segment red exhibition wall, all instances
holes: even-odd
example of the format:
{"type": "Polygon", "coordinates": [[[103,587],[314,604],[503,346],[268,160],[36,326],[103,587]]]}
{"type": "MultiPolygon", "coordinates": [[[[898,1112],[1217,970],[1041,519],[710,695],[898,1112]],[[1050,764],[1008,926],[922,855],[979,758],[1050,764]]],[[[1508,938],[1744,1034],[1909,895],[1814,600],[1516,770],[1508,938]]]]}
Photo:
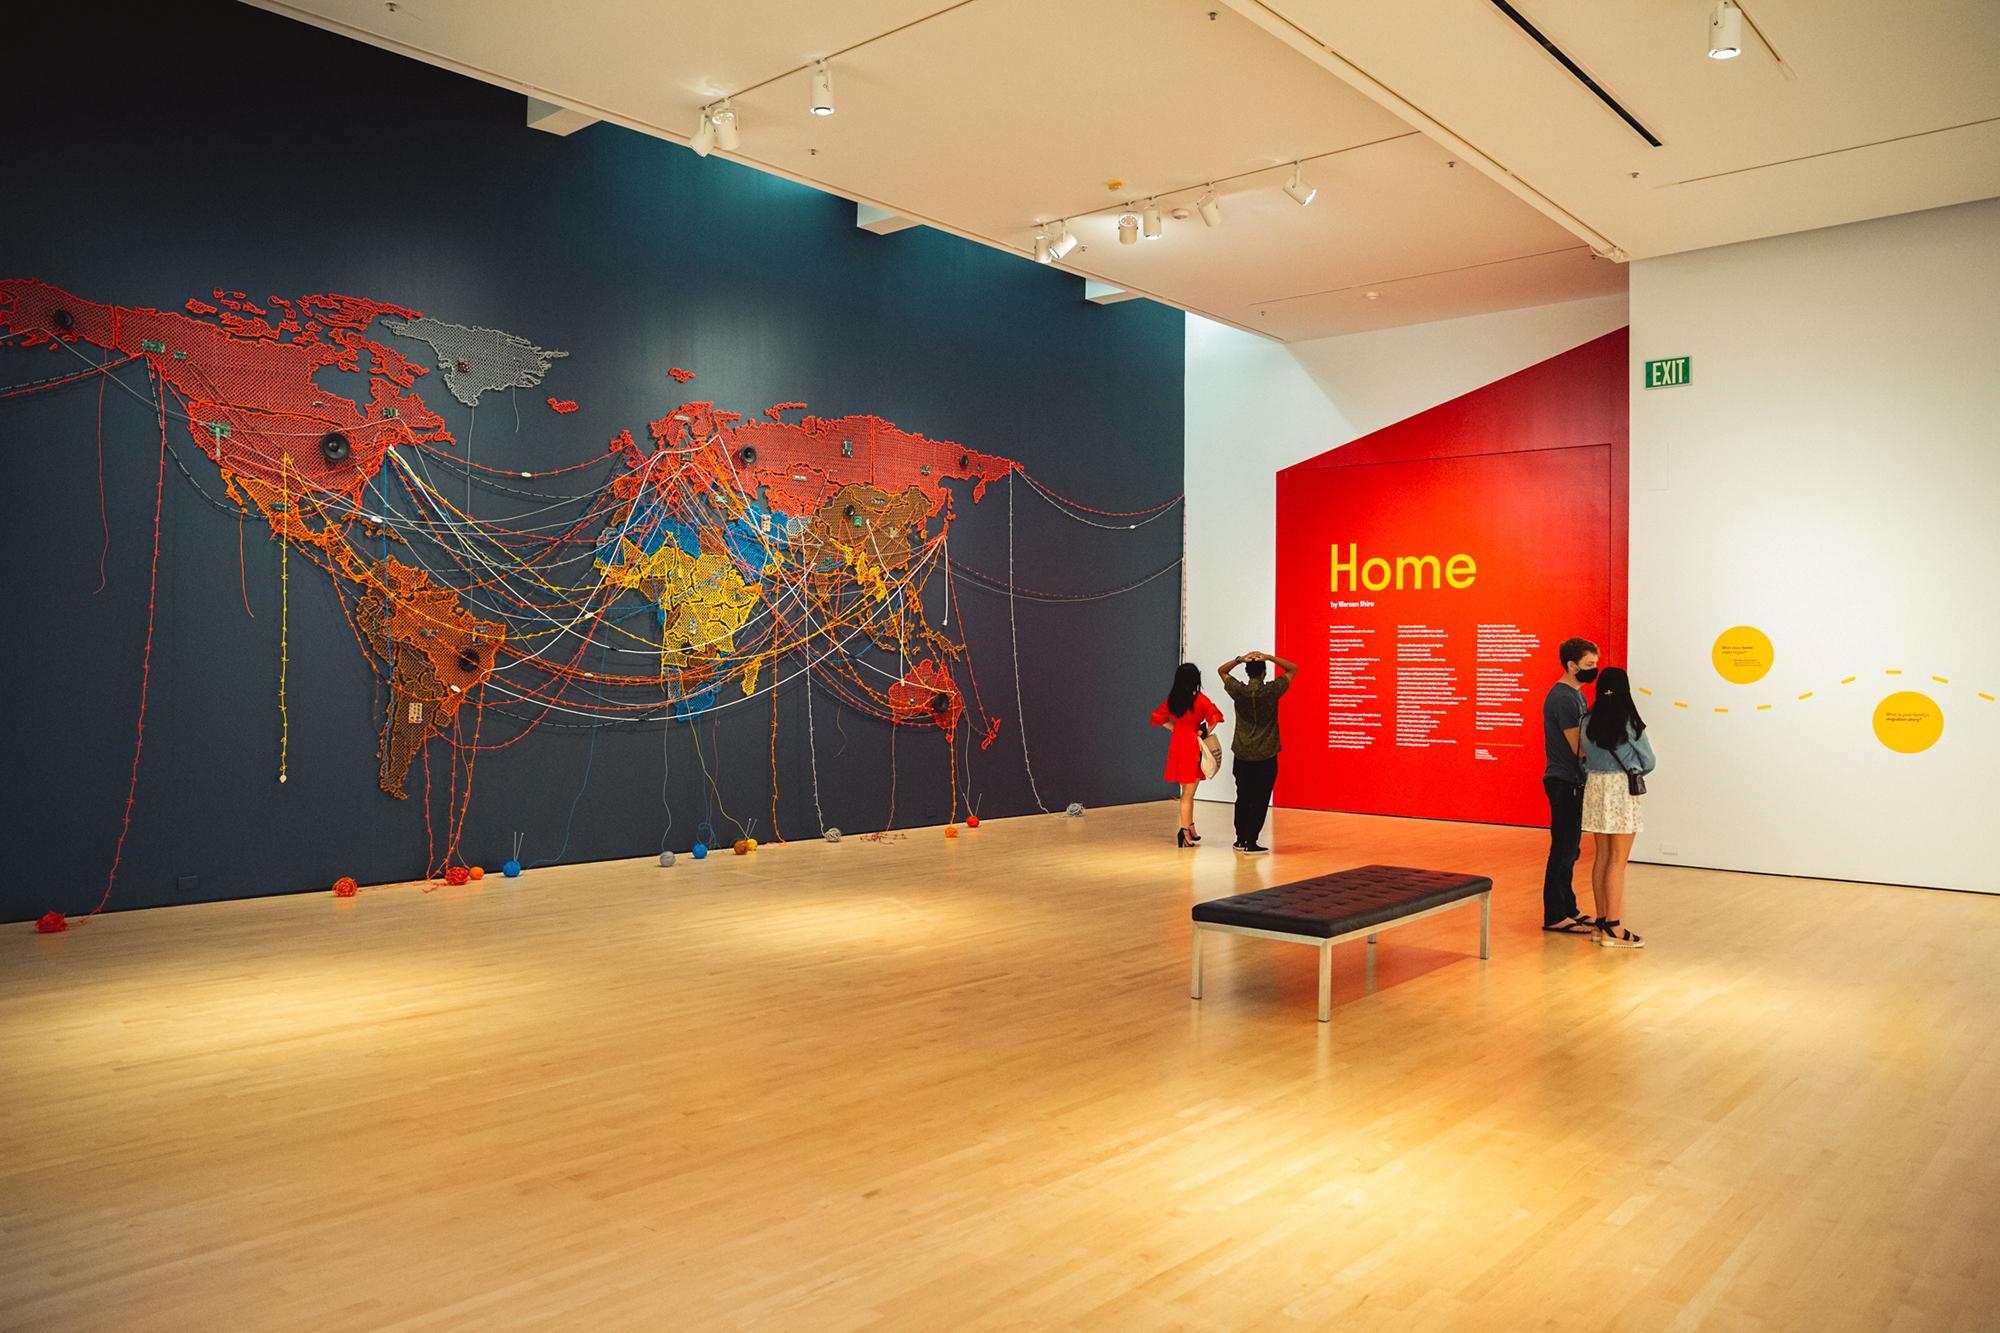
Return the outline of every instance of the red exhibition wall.
{"type": "Polygon", "coordinates": [[[1598,642],[1606,664],[1622,664],[1626,640],[1628,433],[1627,333],[1622,329],[1277,474],[1277,652],[1302,668],[1287,701],[1277,804],[1294,807],[1524,825],[1546,823],[1539,705],[1559,671],[1557,644],[1575,634],[1598,642]]]}

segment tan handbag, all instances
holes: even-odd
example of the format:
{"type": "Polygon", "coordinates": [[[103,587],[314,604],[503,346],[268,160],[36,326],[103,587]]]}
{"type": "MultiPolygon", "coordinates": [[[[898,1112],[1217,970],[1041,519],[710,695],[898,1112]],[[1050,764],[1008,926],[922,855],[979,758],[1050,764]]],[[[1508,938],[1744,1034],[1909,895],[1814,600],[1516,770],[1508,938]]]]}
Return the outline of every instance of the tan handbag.
{"type": "Polygon", "coordinates": [[[1201,770],[1204,778],[1212,778],[1219,772],[1222,764],[1222,751],[1219,738],[1212,730],[1207,736],[1202,738],[1199,757],[1201,770]]]}

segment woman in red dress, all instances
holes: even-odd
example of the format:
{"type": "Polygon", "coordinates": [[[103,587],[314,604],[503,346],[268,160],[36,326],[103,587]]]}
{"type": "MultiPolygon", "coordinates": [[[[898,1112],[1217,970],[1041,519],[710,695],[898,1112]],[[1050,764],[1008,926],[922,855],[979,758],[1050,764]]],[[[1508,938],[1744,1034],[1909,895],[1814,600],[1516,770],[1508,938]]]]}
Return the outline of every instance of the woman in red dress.
{"type": "Polygon", "coordinates": [[[1151,714],[1152,724],[1171,730],[1164,780],[1180,785],[1180,826],[1177,832],[1177,846],[1188,847],[1201,841],[1192,824],[1195,787],[1204,776],[1201,765],[1201,747],[1210,730],[1224,719],[1218,707],[1199,690],[1200,670],[1193,663],[1182,663],[1177,669],[1170,694],[1151,714]]]}

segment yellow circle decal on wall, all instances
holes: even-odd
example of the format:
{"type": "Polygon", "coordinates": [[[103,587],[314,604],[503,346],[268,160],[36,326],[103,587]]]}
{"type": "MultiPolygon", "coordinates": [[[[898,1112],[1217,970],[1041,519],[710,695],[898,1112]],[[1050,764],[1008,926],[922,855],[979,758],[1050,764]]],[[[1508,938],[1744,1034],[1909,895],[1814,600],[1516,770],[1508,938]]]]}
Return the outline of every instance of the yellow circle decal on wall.
{"type": "Polygon", "coordinates": [[[1915,754],[1928,749],[1940,739],[1944,725],[1942,710],[1934,700],[1920,692],[1904,691],[1889,695],[1878,704],[1873,716],[1873,726],[1876,737],[1886,747],[1898,753],[1915,754]]]}
{"type": "Polygon", "coordinates": [[[1750,684],[1762,679],[1771,668],[1774,658],[1773,644],[1765,633],[1751,626],[1737,626],[1724,631],[1715,641],[1711,653],[1714,668],[1724,680],[1737,684],[1750,684]]]}

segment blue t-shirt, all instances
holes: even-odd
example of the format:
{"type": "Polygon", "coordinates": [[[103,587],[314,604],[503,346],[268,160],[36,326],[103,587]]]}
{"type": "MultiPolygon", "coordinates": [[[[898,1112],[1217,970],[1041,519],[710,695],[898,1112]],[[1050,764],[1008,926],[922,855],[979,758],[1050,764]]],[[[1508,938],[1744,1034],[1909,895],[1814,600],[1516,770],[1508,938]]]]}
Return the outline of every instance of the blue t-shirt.
{"type": "Polygon", "coordinates": [[[1584,766],[1563,734],[1565,730],[1582,726],[1587,710],[1582,692],[1564,681],[1558,681],[1549,690],[1542,707],[1542,715],[1546,757],[1545,779],[1558,779],[1581,785],[1584,780],[1584,766]]]}

